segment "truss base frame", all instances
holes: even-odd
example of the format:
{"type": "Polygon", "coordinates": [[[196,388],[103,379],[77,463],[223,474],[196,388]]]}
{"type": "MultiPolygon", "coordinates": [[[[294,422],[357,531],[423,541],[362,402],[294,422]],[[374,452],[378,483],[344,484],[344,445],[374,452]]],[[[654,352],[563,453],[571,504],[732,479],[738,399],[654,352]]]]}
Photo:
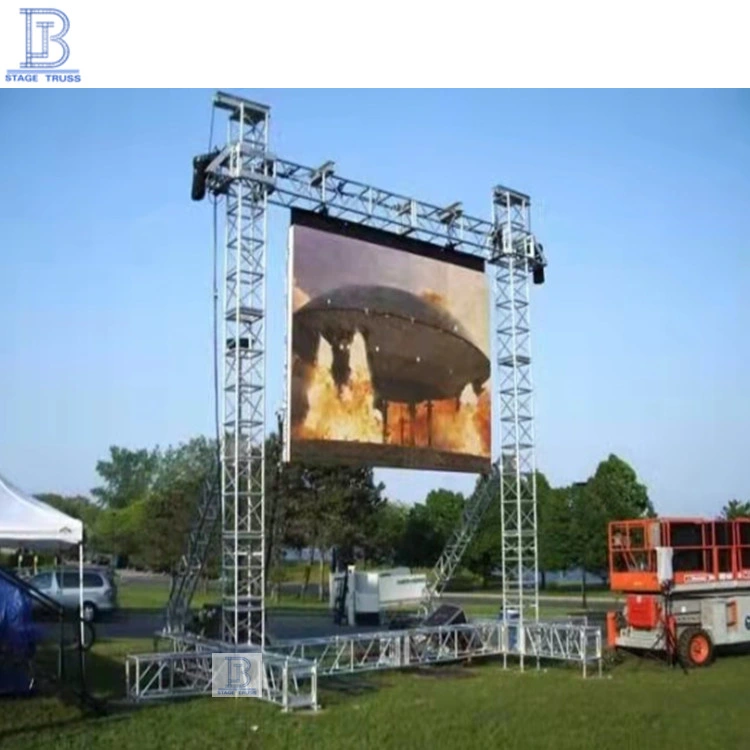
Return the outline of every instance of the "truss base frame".
{"type": "MultiPolygon", "coordinates": [[[[373,671],[391,670],[457,662],[484,657],[501,657],[506,668],[509,658],[518,660],[523,671],[524,659],[534,659],[538,669],[543,661],[556,661],[578,666],[586,678],[593,668],[602,675],[602,630],[583,621],[537,621],[524,624],[486,619],[459,625],[390,630],[280,641],[263,650],[264,684],[262,699],[280,706],[285,711],[304,708],[316,710],[320,707],[318,697],[318,678],[373,671]]],[[[126,660],[126,694],[129,701],[138,702],[211,694],[211,658],[213,653],[258,651],[251,646],[224,643],[186,634],[162,634],[157,637],[168,644],[168,650],[146,654],[129,655],[126,660]]]]}

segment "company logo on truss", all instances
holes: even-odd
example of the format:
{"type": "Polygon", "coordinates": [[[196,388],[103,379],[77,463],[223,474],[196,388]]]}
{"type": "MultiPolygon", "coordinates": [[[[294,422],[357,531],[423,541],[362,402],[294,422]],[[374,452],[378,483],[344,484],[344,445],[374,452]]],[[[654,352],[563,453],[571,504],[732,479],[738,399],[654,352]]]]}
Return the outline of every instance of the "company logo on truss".
{"type": "Polygon", "coordinates": [[[239,654],[233,653],[212,653],[212,697],[262,697],[263,673],[262,656],[260,652],[239,654]]]}
{"type": "Polygon", "coordinates": [[[18,68],[6,70],[5,82],[30,83],[77,83],[81,81],[80,70],[71,68],[62,68],[70,56],[70,45],[65,38],[70,29],[70,20],[64,12],[53,8],[20,8],[25,30],[25,56],[18,68]]]}

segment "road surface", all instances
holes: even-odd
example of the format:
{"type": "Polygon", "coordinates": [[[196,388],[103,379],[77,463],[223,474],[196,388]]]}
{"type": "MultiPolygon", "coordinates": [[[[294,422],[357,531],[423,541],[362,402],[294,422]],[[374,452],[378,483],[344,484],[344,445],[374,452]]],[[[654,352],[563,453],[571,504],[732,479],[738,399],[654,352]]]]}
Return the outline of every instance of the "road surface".
{"type": "MultiPolygon", "coordinates": [[[[269,609],[268,630],[279,640],[325,636],[340,633],[352,633],[352,628],[333,625],[330,613],[317,610],[297,610],[269,609]]],[[[151,638],[162,628],[164,620],[163,611],[156,609],[123,609],[114,615],[102,618],[95,626],[97,640],[110,639],[132,639],[151,638]]],[[[444,596],[442,601],[460,606],[483,604],[499,607],[500,595],[474,592],[454,592],[444,596]]],[[[581,614],[580,597],[568,596],[542,596],[539,601],[546,606],[554,604],[562,605],[560,614],[572,613],[581,614]]],[[[589,598],[589,608],[587,615],[592,623],[604,623],[604,612],[612,607],[616,600],[609,597],[589,598]]],[[[56,639],[58,633],[55,623],[44,623],[41,628],[45,638],[56,639]]],[[[362,632],[378,629],[374,627],[358,626],[357,630],[362,632]]]]}

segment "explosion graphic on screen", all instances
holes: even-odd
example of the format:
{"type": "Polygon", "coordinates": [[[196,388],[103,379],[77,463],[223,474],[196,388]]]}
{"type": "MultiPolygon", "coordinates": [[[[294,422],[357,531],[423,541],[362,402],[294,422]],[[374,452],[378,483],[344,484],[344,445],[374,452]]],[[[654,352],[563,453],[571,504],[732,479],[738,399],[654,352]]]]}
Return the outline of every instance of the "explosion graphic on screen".
{"type": "Polygon", "coordinates": [[[290,235],[288,377],[288,416],[284,459],[308,464],[392,467],[445,471],[483,472],[489,468],[491,456],[491,377],[488,286],[483,261],[443,248],[369,229],[366,237],[361,236],[347,222],[299,213],[290,235]]]}
{"type": "Polygon", "coordinates": [[[323,336],[319,337],[315,362],[307,368],[305,393],[308,409],[304,419],[293,427],[293,438],[306,440],[333,440],[428,448],[480,456],[490,456],[490,393],[485,386],[477,396],[475,387],[468,383],[457,398],[435,400],[412,404],[389,402],[376,404],[375,390],[368,360],[366,343],[362,334],[357,331],[349,344],[340,343],[339,347],[348,349],[349,376],[343,384],[337,384],[334,375],[334,348],[323,336]]]}

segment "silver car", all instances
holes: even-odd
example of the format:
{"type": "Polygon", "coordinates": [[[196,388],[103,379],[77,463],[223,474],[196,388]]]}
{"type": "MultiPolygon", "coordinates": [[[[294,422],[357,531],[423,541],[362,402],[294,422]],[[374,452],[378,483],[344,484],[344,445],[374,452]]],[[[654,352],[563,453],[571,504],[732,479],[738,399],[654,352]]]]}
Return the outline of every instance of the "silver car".
{"type": "MultiPolygon", "coordinates": [[[[111,572],[106,569],[85,567],[83,574],[83,617],[88,622],[94,621],[102,613],[111,613],[117,609],[117,588],[111,572]]],[[[79,606],[79,573],[77,568],[69,568],[41,572],[31,578],[29,582],[41,592],[63,605],[66,609],[77,610],[79,606]]]]}

